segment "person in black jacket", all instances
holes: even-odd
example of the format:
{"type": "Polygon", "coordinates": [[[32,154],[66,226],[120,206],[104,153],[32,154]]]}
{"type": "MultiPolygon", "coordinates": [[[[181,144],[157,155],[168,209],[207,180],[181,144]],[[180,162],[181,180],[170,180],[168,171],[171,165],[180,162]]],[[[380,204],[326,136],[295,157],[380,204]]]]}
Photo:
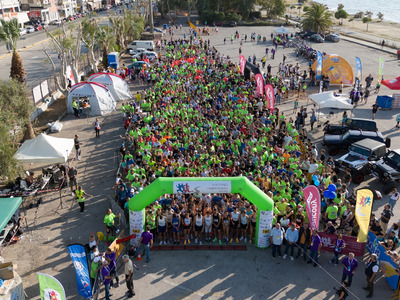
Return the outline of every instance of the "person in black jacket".
{"type": "Polygon", "coordinates": [[[306,223],[301,226],[299,231],[298,246],[298,251],[297,258],[301,256],[301,252],[303,252],[303,260],[306,261],[307,255],[307,250],[309,245],[311,241],[311,231],[308,223],[306,223]]]}
{"type": "Polygon", "coordinates": [[[375,254],[371,254],[371,258],[367,264],[366,265],[365,272],[367,283],[367,287],[363,287],[363,289],[368,291],[370,293],[365,297],[370,298],[373,296],[374,283],[374,280],[379,269],[379,266],[377,260],[377,255],[375,254]]]}

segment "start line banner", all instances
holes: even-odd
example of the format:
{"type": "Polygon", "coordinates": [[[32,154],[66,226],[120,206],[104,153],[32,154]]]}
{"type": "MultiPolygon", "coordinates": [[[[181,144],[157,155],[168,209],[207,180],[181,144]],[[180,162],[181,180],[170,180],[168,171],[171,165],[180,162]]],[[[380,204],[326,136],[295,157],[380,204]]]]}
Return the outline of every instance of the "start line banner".
{"type": "MultiPolygon", "coordinates": [[[[358,243],[357,241],[357,237],[347,236],[342,236],[346,246],[341,253],[346,255],[351,252],[355,254],[355,256],[363,256],[365,245],[365,243],[358,243]]],[[[321,250],[324,251],[330,252],[334,252],[335,245],[335,241],[337,237],[337,235],[335,234],[331,234],[323,232],[318,232],[318,234],[321,238],[322,247],[321,250]]]]}
{"type": "Polygon", "coordinates": [[[198,194],[219,193],[231,193],[231,181],[173,181],[173,194],[198,194]]]}

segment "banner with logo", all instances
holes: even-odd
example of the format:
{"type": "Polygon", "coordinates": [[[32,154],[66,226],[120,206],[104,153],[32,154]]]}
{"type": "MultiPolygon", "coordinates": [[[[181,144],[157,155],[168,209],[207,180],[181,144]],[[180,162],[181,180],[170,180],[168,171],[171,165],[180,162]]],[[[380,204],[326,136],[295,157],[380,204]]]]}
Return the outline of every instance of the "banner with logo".
{"type": "Polygon", "coordinates": [[[320,79],[322,75],[323,61],[323,57],[321,52],[319,50],[317,53],[317,58],[316,75],[316,79],[318,80],[320,79]]]}
{"type": "Polygon", "coordinates": [[[231,193],[231,181],[173,181],[173,194],[198,194],[219,193],[231,193]]]}
{"type": "Polygon", "coordinates": [[[386,280],[393,289],[396,291],[399,280],[399,276],[396,271],[397,266],[387,254],[385,249],[379,242],[376,236],[371,232],[369,232],[367,241],[366,246],[367,249],[371,254],[374,253],[377,255],[379,263],[386,280]]]}
{"type": "Polygon", "coordinates": [[[135,234],[136,236],[132,239],[131,240],[131,245],[137,245],[143,232],[145,221],[145,209],[138,211],[129,210],[130,231],[130,234],[135,234]]]}
{"type": "Polygon", "coordinates": [[[41,300],[65,300],[66,298],[64,289],[61,283],[55,278],[49,275],[41,273],[37,273],[38,281],[39,281],[39,285],[41,300]]]}
{"type": "Polygon", "coordinates": [[[303,189],[303,193],[306,205],[306,210],[309,221],[309,225],[311,230],[315,229],[318,230],[319,228],[320,210],[321,206],[320,195],[319,191],[317,187],[313,185],[310,185],[303,189]]]}
{"type": "Polygon", "coordinates": [[[258,221],[257,219],[256,238],[256,246],[259,248],[267,248],[270,244],[270,232],[272,227],[273,217],[273,211],[267,211],[259,210],[257,211],[257,215],[258,221]]]}
{"type": "Polygon", "coordinates": [[[360,228],[358,233],[357,242],[361,243],[367,241],[368,232],[373,200],[373,192],[368,189],[357,190],[357,195],[355,216],[360,228]]]}
{"type": "Polygon", "coordinates": [[[239,58],[239,62],[240,72],[243,76],[245,67],[246,63],[246,60],[244,55],[240,55],[239,58]]]}
{"type": "Polygon", "coordinates": [[[257,86],[257,95],[261,97],[263,96],[264,82],[262,75],[259,73],[255,75],[255,78],[257,86]]]}
{"type": "Polygon", "coordinates": [[[74,265],[75,270],[76,274],[77,282],[78,293],[85,298],[91,298],[92,295],[89,272],[85,247],[80,244],[72,244],[67,247],[74,265]]]}
{"type": "Polygon", "coordinates": [[[378,83],[381,83],[383,72],[384,65],[384,61],[383,57],[380,57],[379,60],[378,78],[378,83]]]}
{"type": "Polygon", "coordinates": [[[267,108],[272,111],[274,110],[275,99],[274,98],[274,89],[272,85],[270,84],[266,84],[264,88],[265,89],[265,93],[267,101],[267,108]]]}
{"type": "MultiPolygon", "coordinates": [[[[356,237],[348,236],[342,236],[343,241],[344,240],[346,247],[343,249],[342,254],[346,254],[346,255],[351,252],[355,254],[355,256],[363,256],[365,245],[365,243],[358,243],[356,237]]],[[[321,242],[322,246],[321,250],[324,251],[330,252],[334,252],[335,244],[335,240],[337,239],[337,235],[335,234],[331,234],[324,232],[319,232],[318,234],[321,238],[321,242]]]]}
{"type": "Polygon", "coordinates": [[[361,61],[359,57],[354,58],[356,59],[356,76],[360,81],[362,78],[362,66],[361,61]]]}

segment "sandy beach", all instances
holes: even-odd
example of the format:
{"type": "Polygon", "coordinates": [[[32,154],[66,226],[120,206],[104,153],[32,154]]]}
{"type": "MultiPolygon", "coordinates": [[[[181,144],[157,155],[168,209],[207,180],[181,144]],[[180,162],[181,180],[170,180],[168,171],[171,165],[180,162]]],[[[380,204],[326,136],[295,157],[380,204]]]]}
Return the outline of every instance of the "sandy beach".
{"type": "MultiPolygon", "coordinates": [[[[384,20],[381,23],[377,18],[368,24],[368,32],[366,31],[367,25],[362,22],[361,19],[356,19],[352,22],[347,21],[352,17],[349,14],[349,18],[343,21],[343,26],[353,30],[356,32],[368,33],[368,34],[384,39],[400,42],[400,24],[398,23],[388,22],[384,20]]],[[[286,0],[286,3],[291,5],[287,9],[285,14],[287,14],[290,16],[298,16],[304,14],[303,9],[304,6],[310,6],[313,4],[309,3],[304,4],[300,10],[296,7],[291,9],[291,7],[299,2],[295,0],[286,0]]],[[[334,26],[339,26],[339,21],[332,15],[332,19],[334,26]]],[[[346,10],[346,7],[343,8],[346,10]]]]}

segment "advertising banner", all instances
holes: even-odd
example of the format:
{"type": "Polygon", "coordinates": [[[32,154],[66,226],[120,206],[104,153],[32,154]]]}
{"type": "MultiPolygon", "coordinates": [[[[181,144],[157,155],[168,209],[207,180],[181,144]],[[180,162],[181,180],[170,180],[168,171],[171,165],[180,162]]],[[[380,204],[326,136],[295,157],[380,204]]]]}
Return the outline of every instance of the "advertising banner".
{"type": "Polygon", "coordinates": [[[359,231],[357,240],[359,243],[366,242],[368,234],[370,218],[371,214],[373,198],[373,194],[371,190],[367,189],[357,190],[357,194],[356,207],[355,216],[360,228],[359,231]]]}
{"type": "Polygon", "coordinates": [[[231,181],[173,181],[173,194],[198,194],[219,193],[231,193],[231,181]]]}
{"type": "Polygon", "coordinates": [[[303,189],[304,198],[306,203],[306,210],[309,221],[309,225],[311,230],[316,229],[317,231],[319,227],[320,209],[320,204],[321,204],[319,191],[317,187],[312,185],[310,185],[303,189]]]}
{"type": "Polygon", "coordinates": [[[91,298],[92,294],[90,282],[89,272],[86,253],[84,245],[79,244],[72,244],[67,247],[71,257],[75,270],[76,274],[77,282],[78,293],[85,298],[91,298]]]}
{"type": "Polygon", "coordinates": [[[259,73],[255,75],[255,78],[257,86],[257,95],[261,97],[263,96],[264,83],[263,76],[259,73]]]}
{"type": "Polygon", "coordinates": [[[61,283],[55,278],[49,275],[41,273],[37,273],[39,284],[39,285],[41,300],[65,300],[66,298],[64,289],[61,283]]]}
{"type": "Polygon", "coordinates": [[[130,234],[135,234],[136,236],[135,237],[131,239],[131,245],[136,245],[139,241],[144,228],[145,220],[145,210],[143,209],[144,210],[136,211],[130,210],[130,234]]]}
{"type": "Polygon", "coordinates": [[[378,240],[376,236],[371,232],[369,231],[366,246],[367,250],[371,253],[375,253],[377,255],[379,263],[386,280],[393,289],[396,290],[398,285],[399,277],[396,271],[397,266],[392,260],[386,253],[385,248],[381,245],[380,245],[378,240]]]}
{"type": "Polygon", "coordinates": [[[317,81],[320,77],[317,76],[319,75],[318,70],[318,66],[321,66],[321,76],[323,75],[328,77],[331,85],[339,85],[343,83],[346,87],[347,86],[353,85],[354,81],[354,77],[353,70],[351,64],[347,60],[342,57],[335,55],[324,55],[320,64],[317,58],[312,65],[312,70],[315,70],[316,74],[317,81]]]}
{"type": "Polygon", "coordinates": [[[319,80],[322,76],[323,59],[322,54],[319,50],[317,53],[317,58],[316,75],[316,79],[319,80]]]}
{"type": "Polygon", "coordinates": [[[246,63],[246,60],[244,56],[245,55],[241,55],[240,54],[239,59],[240,72],[243,76],[245,67],[246,63]]]}
{"type": "Polygon", "coordinates": [[[360,81],[362,78],[362,66],[360,58],[356,57],[355,60],[356,58],[356,76],[360,81]]]}
{"type": "Polygon", "coordinates": [[[257,235],[256,240],[257,240],[256,245],[259,248],[267,248],[270,244],[270,231],[272,227],[273,217],[273,212],[271,211],[267,211],[259,210],[257,211],[258,219],[257,224],[258,228],[256,230],[257,235]]]}
{"type": "MultiPolygon", "coordinates": [[[[355,254],[355,256],[363,256],[365,245],[365,243],[358,243],[356,237],[348,236],[342,236],[342,237],[345,242],[346,247],[343,249],[342,254],[346,254],[346,255],[351,252],[355,254]]],[[[331,234],[323,232],[318,233],[321,238],[322,246],[321,250],[324,251],[330,252],[334,252],[335,245],[335,241],[337,237],[337,235],[335,234],[331,234]]]]}
{"type": "Polygon", "coordinates": [[[274,98],[274,90],[272,85],[270,84],[266,84],[264,88],[265,89],[265,93],[267,101],[267,108],[272,111],[274,110],[275,99],[274,98]]]}
{"type": "Polygon", "coordinates": [[[384,65],[384,61],[383,57],[380,57],[379,60],[378,78],[378,83],[381,83],[382,79],[384,65]]]}

